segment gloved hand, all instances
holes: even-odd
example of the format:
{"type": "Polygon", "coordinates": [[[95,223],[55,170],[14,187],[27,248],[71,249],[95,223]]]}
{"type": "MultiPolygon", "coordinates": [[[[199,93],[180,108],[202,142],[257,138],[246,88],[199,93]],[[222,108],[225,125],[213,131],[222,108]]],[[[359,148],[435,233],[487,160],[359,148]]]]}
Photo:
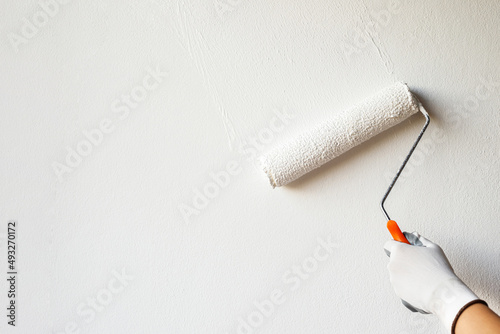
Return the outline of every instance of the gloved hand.
{"type": "Polygon", "coordinates": [[[450,333],[456,317],[464,306],[475,300],[479,299],[455,274],[442,249],[436,244],[414,232],[415,233],[404,233],[411,245],[391,240],[385,243],[384,248],[390,257],[388,267],[390,275],[390,280],[397,295],[402,299],[404,304],[409,308],[422,313],[432,313],[437,315],[450,333]]]}

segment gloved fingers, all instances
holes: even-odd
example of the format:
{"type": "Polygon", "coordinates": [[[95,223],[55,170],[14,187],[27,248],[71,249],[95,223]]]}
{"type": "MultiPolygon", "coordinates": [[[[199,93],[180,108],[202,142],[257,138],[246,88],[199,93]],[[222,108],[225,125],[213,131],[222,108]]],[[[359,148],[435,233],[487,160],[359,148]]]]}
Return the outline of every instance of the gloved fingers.
{"type": "MultiPolygon", "coordinates": [[[[411,233],[407,232],[403,232],[405,236],[412,246],[417,246],[434,247],[435,245],[434,243],[422,236],[417,232],[413,232],[411,233]]],[[[394,240],[390,240],[385,243],[384,248],[386,255],[390,257],[393,248],[398,245],[401,245],[402,243],[394,240]]]]}
{"type": "Polygon", "coordinates": [[[402,243],[394,240],[388,240],[384,245],[384,249],[387,255],[390,257],[391,253],[392,253],[393,249],[399,245],[403,244],[402,243]]]}
{"type": "Polygon", "coordinates": [[[438,246],[437,245],[428,239],[418,233],[418,232],[415,231],[411,233],[407,232],[403,232],[405,236],[410,243],[411,244],[415,246],[421,246],[434,248],[438,246]]]}
{"type": "Polygon", "coordinates": [[[428,239],[422,236],[419,236],[419,239],[420,241],[423,245],[425,247],[435,248],[438,247],[437,245],[428,239]]]}
{"type": "Polygon", "coordinates": [[[410,232],[403,232],[406,238],[410,243],[411,244],[415,246],[423,246],[423,244],[420,239],[420,235],[416,232],[408,233],[410,232]]]}

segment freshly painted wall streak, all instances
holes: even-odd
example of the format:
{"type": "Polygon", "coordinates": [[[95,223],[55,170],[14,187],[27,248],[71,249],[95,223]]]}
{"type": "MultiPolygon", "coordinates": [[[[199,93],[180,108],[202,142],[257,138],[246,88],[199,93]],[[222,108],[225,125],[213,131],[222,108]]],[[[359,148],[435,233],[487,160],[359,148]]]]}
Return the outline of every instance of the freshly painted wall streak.
{"type": "MultiPolygon", "coordinates": [[[[459,276],[496,311],[500,312],[500,206],[500,47],[499,43],[500,5],[497,1],[326,1],[247,1],[243,0],[105,1],[96,2],[46,0],[7,2],[1,5],[0,84],[1,100],[0,258],[6,258],[7,221],[17,220],[19,278],[16,329],[10,327],[3,312],[0,333],[434,333],[443,333],[435,318],[407,312],[391,289],[382,245],[389,237],[378,202],[422,125],[421,117],[415,115],[287,186],[272,191],[257,162],[257,157],[323,120],[331,118],[374,93],[398,81],[406,82],[431,114],[431,124],[386,205],[403,230],[418,231],[443,247],[459,276]],[[150,71],[161,73],[153,90],[143,84],[150,71]]],[[[0,305],[6,305],[7,279],[0,280],[0,305]]]]}

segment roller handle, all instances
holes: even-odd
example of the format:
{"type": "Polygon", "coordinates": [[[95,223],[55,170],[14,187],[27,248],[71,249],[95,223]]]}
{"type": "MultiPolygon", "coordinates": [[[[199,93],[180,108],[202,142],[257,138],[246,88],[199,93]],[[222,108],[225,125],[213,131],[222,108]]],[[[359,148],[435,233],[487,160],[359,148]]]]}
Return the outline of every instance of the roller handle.
{"type": "Polygon", "coordinates": [[[389,220],[387,223],[387,227],[391,234],[394,240],[405,243],[410,244],[410,243],[402,232],[397,224],[394,220],[389,220]]]}

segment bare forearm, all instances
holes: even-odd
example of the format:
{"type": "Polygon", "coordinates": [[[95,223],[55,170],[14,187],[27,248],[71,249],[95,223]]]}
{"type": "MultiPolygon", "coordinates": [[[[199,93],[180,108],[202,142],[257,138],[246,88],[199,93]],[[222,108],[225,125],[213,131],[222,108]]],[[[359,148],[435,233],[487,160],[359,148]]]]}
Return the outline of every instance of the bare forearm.
{"type": "Polygon", "coordinates": [[[496,334],[500,333],[500,317],[485,305],[477,303],[467,307],[460,316],[457,321],[455,330],[455,334],[496,334]]]}

